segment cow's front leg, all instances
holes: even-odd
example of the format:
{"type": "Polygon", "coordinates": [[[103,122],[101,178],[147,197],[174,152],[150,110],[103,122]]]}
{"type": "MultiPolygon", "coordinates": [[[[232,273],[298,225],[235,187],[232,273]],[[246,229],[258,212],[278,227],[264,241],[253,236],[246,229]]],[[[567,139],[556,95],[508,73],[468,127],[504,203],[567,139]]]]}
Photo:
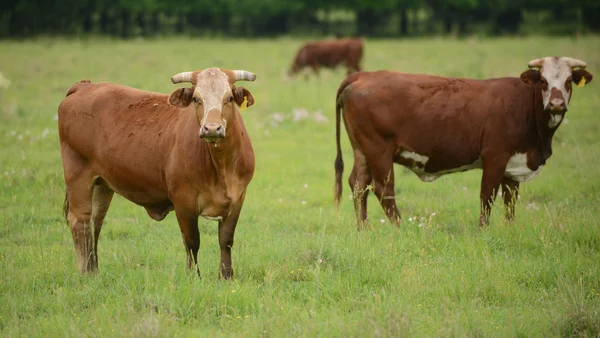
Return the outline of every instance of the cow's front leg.
{"type": "Polygon", "coordinates": [[[312,62],[310,65],[316,77],[319,78],[319,64],[316,62],[312,62]]]}
{"type": "Polygon", "coordinates": [[[198,216],[192,212],[182,210],[178,210],[177,206],[175,206],[176,215],[182,235],[184,245],[186,252],[187,264],[187,269],[191,270],[195,267],[199,276],[200,272],[198,267],[197,256],[200,245],[200,236],[198,226],[198,216]]]}
{"type": "Polygon", "coordinates": [[[221,255],[220,268],[220,278],[229,279],[233,279],[233,272],[231,256],[231,251],[234,241],[234,233],[245,197],[245,190],[236,204],[234,205],[232,210],[225,220],[219,222],[218,231],[219,243],[221,255]]]}
{"type": "Polygon", "coordinates": [[[481,209],[479,221],[479,225],[483,226],[488,224],[492,205],[501,182],[502,182],[507,161],[500,157],[482,157],[483,167],[483,171],[481,184],[480,199],[481,209]]]}
{"type": "Polygon", "coordinates": [[[505,209],[505,213],[506,221],[511,222],[514,220],[514,211],[516,202],[518,197],[519,189],[519,182],[509,178],[503,178],[502,183],[502,192],[504,201],[505,209]]]}

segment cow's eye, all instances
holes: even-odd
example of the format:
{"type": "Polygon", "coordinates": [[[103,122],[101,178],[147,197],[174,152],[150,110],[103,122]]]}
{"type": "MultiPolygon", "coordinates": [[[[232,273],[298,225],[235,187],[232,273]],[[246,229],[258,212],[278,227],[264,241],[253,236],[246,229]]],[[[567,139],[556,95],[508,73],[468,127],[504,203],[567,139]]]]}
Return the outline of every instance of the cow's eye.
{"type": "Polygon", "coordinates": [[[545,87],[548,85],[547,80],[543,78],[542,78],[540,82],[541,85],[545,87]]]}
{"type": "Polygon", "coordinates": [[[193,101],[197,104],[201,104],[200,99],[198,97],[194,96],[193,99],[193,101]]]}
{"type": "Polygon", "coordinates": [[[233,100],[233,96],[231,96],[228,98],[228,102],[232,102],[233,100]]]}

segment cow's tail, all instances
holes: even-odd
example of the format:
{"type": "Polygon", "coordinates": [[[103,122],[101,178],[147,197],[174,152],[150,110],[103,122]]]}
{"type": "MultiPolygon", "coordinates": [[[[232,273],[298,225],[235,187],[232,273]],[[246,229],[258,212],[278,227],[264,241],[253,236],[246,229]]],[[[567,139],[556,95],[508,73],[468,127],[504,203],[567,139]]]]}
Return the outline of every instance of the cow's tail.
{"type": "Polygon", "coordinates": [[[356,78],[358,73],[355,73],[348,76],[340,85],[337,92],[336,97],[336,151],[337,149],[336,158],[334,163],[335,173],[334,200],[335,207],[339,210],[339,206],[342,193],[342,177],[344,166],[341,150],[340,137],[340,127],[341,113],[343,102],[343,95],[344,91],[348,85],[352,83],[356,78]]]}
{"type": "Polygon", "coordinates": [[[66,192],[63,204],[63,214],[65,218],[67,225],[69,225],[68,218],[69,209],[69,205],[68,196],[66,192]]]}

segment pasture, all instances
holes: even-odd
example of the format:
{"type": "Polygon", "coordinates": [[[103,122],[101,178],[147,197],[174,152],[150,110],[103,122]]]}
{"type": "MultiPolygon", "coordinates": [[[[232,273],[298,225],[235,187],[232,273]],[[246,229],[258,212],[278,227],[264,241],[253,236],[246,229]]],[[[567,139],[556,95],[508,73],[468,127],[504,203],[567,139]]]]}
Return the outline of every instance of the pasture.
{"type": "Polygon", "coordinates": [[[399,229],[390,224],[372,193],[369,199],[370,230],[358,232],[347,180],[353,161],[347,135],[341,132],[345,166],[343,198],[339,214],[333,208],[335,141],[334,98],[345,71],[322,70],[320,77],[285,79],[285,72],[302,40],[209,40],[179,38],[135,41],[42,39],[23,42],[0,42],[0,71],[11,83],[0,90],[0,336],[30,336],[218,336],[267,337],[506,336],[537,337],[560,336],[598,337],[600,329],[600,37],[562,38],[533,37],[496,39],[366,40],[363,66],[365,70],[387,69],[460,77],[477,78],[519,76],[530,59],[552,55],[577,57],[585,61],[597,79],[583,88],[575,88],[566,118],[553,139],[553,154],[539,176],[522,185],[514,224],[505,224],[501,199],[496,200],[489,227],[478,228],[480,170],[445,176],[432,183],[424,183],[404,168],[396,167],[396,197],[403,220],[399,229]],[[143,209],[115,195],[99,241],[99,274],[85,277],[78,273],[71,235],[62,215],[64,184],[56,121],[57,107],[69,87],[78,80],[106,81],[169,94],[175,87],[169,78],[176,73],[213,66],[251,71],[257,75],[257,82],[242,84],[254,94],[257,104],[242,113],[256,153],[256,169],[236,231],[233,259],[235,281],[218,280],[219,252],[216,223],[200,219],[201,246],[199,257],[202,278],[186,272],[183,245],[174,212],[161,222],[152,221],[143,209]]]}

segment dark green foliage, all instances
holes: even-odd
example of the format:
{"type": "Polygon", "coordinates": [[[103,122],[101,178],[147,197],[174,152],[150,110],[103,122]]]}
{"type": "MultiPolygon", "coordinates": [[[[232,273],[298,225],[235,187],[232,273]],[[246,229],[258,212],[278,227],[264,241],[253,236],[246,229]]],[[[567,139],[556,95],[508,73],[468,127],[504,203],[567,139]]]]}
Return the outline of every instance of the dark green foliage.
{"type": "Polygon", "coordinates": [[[397,36],[435,34],[455,34],[462,35],[482,32],[495,35],[519,33],[528,13],[536,13],[545,18],[542,23],[536,22],[534,32],[547,33],[546,24],[557,25],[561,33],[570,33],[600,30],[597,18],[600,13],[600,6],[597,1],[589,0],[528,0],[382,0],[378,1],[360,0],[305,0],[301,1],[287,0],[226,0],[216,3],[206,0],[187,1],[179,0],[66,0],[58,1],[36,0],[5,0],[0,5],[0,37],[24,37],[44,35],[57,35],[100,34],[124,38],[176,34],[210,35],[238,37],[289,35],[320,35],[397,36]]]}

